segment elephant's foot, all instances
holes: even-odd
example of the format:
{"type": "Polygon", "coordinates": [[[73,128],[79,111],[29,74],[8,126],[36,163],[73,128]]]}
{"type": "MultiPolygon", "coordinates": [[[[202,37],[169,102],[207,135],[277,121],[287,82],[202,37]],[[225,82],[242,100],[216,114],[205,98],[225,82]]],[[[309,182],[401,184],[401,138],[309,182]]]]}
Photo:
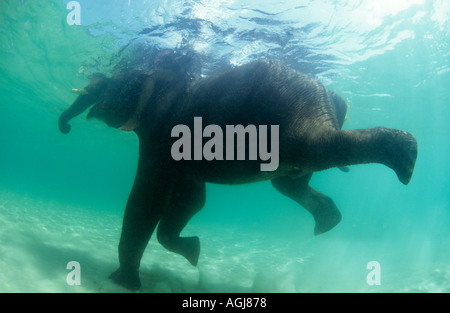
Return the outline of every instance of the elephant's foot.
{"type": "Polygon", "coordinates": [[[200,242],[199,237],[195,236],[193,237],[189,237],[181,238],[179,239],[183,241],[182,251],[180,252],[193,266],[197,266],[200,253],[200,242]]]}
{"type": "Polygon", "coordinates": [[[314,235],[319,235],[323,233],[327,232],[333,228],[341,221],[342,217],[340,212],[335,204],[331,198],[323,196],[317,199],[321,203],[316,203],[320,209],[314,211],[313,215],[315,222],[314,235]]]}
{"type": "Polygon", "coordinates": [[[189,237],[171,237],[164,235],[160,232],[158,232],[158,239],[161,244],[168,250],[179,254],[183,256],[194,266],[196,266],[198,262],[200,251],[200,241],[197,236],[189,237]]]}
{"type": "Polygon", "coordinates": [[[122,286],[130,290],[135,291],[139,289],[141,287],[141,283],[139,278],[139,274],[137,270],[129,271],[125,271],[120,268],[113,273],[108,277],[112,280],[117,284],[122,286]]]}
{"type": "Polygon", "coordinates": [[[387,161],[387,165],[393,169],[397,175],[399,180],[404,184],[407,185],[409,182],[413,173],[414,168],[417,156],[417,142],[413,135],[404,131],[394,130],[393,135],[391,146],[393,151],[391,151],[391,155],[387,161]]]}

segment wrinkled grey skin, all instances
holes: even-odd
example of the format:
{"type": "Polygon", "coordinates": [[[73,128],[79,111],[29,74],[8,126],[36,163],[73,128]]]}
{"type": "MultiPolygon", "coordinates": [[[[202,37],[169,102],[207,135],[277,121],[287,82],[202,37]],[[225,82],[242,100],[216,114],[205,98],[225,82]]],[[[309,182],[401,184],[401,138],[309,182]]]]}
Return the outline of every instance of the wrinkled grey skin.
{"type": "Polygon", "coordinates": [[[127,203],[119,247],[120,268],[110,276],[115,282],[132,290],[140,288],[138,269],[143,252],[158,223],[157,238],[163,246],[186,257],[193,265],[197,264],[200,248],[198,237],[179,237],[180,233],[191,217],[202,208],[205,202],[205,183],[241,184],[269,179],[278,191],[296,201],[311,213],[315,220],[314,234],[321,234],[331,229],[339,223],[341,215],[332,199],[311,188],[308,184],[313,172],[339,167],[345,170],[348,165],[371,163],[381,163],[393,169],[403,184],[409,184],[417,154],[417,142],[411,133],[382,127],[358,130],[341,130],[347,107],[345,101],[313,79],[273,61],[260,60],[199,81],[190,86],[185,81],[163,71],[155,71],[151,73],[132,73],[128,75],[110,78],[95,76],[85,90],[67,110],[63,112],[59,120],[59,128],[64,134],[70,131],[69,120],[93,105],[87,117],[100,119],[112,127],[135,131],[139,139],[139,160],[136,178],[127,203]],[[203,125],[216,124],[225,129],[225,125],[279,125],[279,168],[272,172],[262,172],[259,167],[260,161],[174,161],[169,151],[176,138],[171,138],[171,130],[175,125],[184,124],[193,129],[194,116],[203,117],[203,125]]]}

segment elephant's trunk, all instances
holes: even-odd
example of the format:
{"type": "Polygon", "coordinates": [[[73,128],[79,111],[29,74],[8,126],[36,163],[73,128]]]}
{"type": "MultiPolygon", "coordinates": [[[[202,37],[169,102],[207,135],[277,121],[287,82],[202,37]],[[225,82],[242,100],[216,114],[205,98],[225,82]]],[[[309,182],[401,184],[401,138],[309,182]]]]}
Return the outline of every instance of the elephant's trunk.
{"type": "Polygon", "coordinates": [[[59,128],[61,132],[65,134],[69,133],[71,128],[68,122],[74,117],[84,112],[87,108],[93,104],[92,96],[89,95],[85,89],[77,89],[72,91],[80,95],[73,104],[64,111],[61,115],[59,119],[59,128]]]}

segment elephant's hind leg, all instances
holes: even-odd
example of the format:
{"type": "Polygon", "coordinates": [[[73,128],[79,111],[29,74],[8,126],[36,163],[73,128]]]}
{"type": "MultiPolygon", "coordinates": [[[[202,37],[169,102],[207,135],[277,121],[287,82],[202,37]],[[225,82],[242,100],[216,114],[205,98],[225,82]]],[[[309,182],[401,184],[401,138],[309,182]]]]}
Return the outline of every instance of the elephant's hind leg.
{"type": "Polygon", "coordinates": [[[192,265],[196,266],[198,262],[200,250],[200,245],[199,238],[195,236],[191,237],[180,237],[181,232],[191,218],[204,206],[205,200],[205,183],[201,183],[187,180],[183,180],[177,183],[173,189],[172,198],[166,212],[165,211],[158,226],[157,237],[159,242],[168,250],[183,255],[192,265]]]}
{"type": "Polygon", "coordinates": [[[315,220],[315,225],[314,234],[317,235],[324,233],[330,230],[338,224],[342,218],[341,214],[332,199],[310,187],[308,184],[312,174],[310,174],[297,178],[281,177],[271,180],[273,186],[284,195],[292,199],[301,205],[312,214],[315,220]]]}
{"type": "Polygon", "coordinates": [[[368,163],[380,163],[386,165],[395,171],[399,180],[405,185],[409,183],[413,172],[417,156],[417,142],[412,134],[399,130],[382,127],[377,128],[347,131],[342,131],[337,134],[335,144],[328,152],[334,153],[337,162],[346,165],[368,163]]]}
{"type": "Polygon", "coordinates": [[[300,170],[307,172],[315,172],[334,167],[343,167],[351,165],[373,163],[381,163],[393,169],[397,175],[399,180],[404,184],[408,184],[411,178],[416,160],[417,154],[417,142],[412,134],[399,130],[381,127],[376,128],[355,130],[346,130],[342,131],[330,130],[306,136],[299,136],[298,141],[293,141],[289,146],[287,161],[300,170]]]}

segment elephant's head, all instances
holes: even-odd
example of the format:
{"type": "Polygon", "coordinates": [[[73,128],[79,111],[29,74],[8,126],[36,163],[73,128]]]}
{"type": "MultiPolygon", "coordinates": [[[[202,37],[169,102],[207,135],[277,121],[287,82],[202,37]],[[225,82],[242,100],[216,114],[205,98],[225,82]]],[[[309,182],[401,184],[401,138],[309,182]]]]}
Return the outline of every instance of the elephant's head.
{"type": "MultiPolygon", "coordinates": [[[[62,113],[59,119],[59,128],[61,132],[65,134],[69,133],[71,128],[68,122],[73,118],[82,113],[91,106],[93,106],[87,116],[88,119],[92,118],[96,118],[103,121],[108,125],[115,128],[119,128],[125,124],[134,116],[139,103],[139,101],[147,75],[132,73],[131,74],[118,76],[111,78],[97,74],[92,77],[89,85],[82,89],[71,90],[79,95],[75,102],[62,113]]],[[[128,126],[124,130],[130,130],[133,128],[128,126]]]]}

